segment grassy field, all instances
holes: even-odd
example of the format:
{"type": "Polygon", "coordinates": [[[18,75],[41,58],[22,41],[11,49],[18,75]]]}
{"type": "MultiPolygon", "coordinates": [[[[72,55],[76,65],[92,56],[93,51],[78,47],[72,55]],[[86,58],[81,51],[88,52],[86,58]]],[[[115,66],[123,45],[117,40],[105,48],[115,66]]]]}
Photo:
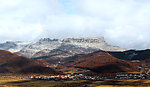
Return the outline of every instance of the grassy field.
{"type": "Polygon", "coordinates": [[[81,80],[71,81],[55,81],[41,80],[37,80],[25,79],[17,77],[5,78],[4,77],[2,78],[1,76],[0,81],[0,87],[150,87],[150,80],[112,80],[96,81],[81,80]]]}

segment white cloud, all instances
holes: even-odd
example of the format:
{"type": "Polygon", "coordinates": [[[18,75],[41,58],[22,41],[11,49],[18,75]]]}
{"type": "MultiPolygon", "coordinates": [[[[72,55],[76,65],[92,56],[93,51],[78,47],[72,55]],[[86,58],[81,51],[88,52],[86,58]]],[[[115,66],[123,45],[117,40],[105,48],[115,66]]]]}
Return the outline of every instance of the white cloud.
{"type": "Polygon", "coordinates": [[[150,19],[150,7],[149,3],[150,1],[146,0],[143,1],[139,0],[76,0],[78,1],[73,1],[77,3],[77,8],[80,14],[92,17],[96,17],[100,20],[104,22],[103,23],[102,25],[105,27],[97,27],[97,29],[92,29],[94,30],[98,30],[98,29],[102,31],[103,29],[103,33],[108,42],[114,45],[118,45],[122,47],[129,48],[137,48],[139,49],[150,48],[149,43],[150,45],[150,40],[149,42],[148,37],[150,37],[149,32],[150,34],[150,25],[149,27],[150,19]]]}
{"type": "Polygon", "coordinates": [[[44,29],[46,29],[45,34],[49,34],[50,36],[50,34],[54,37],[60,38],[65,37],[80,37],[95,36],[96,33],[99,34],[101,34],[101,31],[97,30],[99,31],[95,30],[95,31],[92,30],[97,28],[98,27],[102,27],[100,26],[102,22],[99,20],[95,18],[91,17],[85,17],[78,15],[55,15],[53,16],[49,16],[45,22],[44,24],[44,26],[45,24],[44,29]],[[95,33],[91,33],[91,32],[95,32],[95,33]],[[50,33],[47,33],[48,32],[50,33]]]}
{"type": "Polygon", "coordinates": [[[42,24],[46,19],[47,16],[58,14],[63,12],[62,11],[60,3],[56,0],[0,0],[0,35],[0,39],[1,41],[6,40],[33,40],[37,38],[44,30],[43,28],[43,24],[42,24]]]}
{"type": "Polygon", "coordinates": [[[58,38],[69,37],[87,37],[104,36],[110,44],[117,45],[126,48],[136,48],[140,49],[149,48],[150,41],[148,39],[150,31],[150,25],[149,27],[150,19],[150,9],[149,0],[116,0],[0,0],[0,40],[33,40],[37,38],[44,37],[58,38]]]}

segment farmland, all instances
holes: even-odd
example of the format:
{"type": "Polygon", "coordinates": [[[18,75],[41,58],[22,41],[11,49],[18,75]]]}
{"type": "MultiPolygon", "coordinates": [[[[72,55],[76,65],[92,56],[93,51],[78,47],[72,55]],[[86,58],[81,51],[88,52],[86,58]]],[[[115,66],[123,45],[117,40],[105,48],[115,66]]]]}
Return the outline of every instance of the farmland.
{"type": "Polygon", "coordinates": [[[4,77],[0,77],[0,87],[150,87],[150,80],[139,80],[141,79],[133,80],[109,80],[109,79],[97,81],[85,80],[62,80],[58,81],[52,80],[42,80],[28,79],[27,77],[11,76],[6,77],[6,76],[4,77]]]}

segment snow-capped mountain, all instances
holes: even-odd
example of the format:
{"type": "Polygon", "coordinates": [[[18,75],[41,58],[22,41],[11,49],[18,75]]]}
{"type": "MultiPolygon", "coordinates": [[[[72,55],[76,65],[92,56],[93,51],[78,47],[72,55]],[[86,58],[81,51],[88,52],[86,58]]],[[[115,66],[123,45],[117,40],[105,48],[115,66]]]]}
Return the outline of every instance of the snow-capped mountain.
{"type": "Polygon", "coordinates": [[[102,38],[71,38],[63,39],[63,42],[70,44],[71,44],[83,47],[84,48],[90,48],[88,47],[92,48],[99,49],[106,51],[124,51],[127,49],[121,48],[118,46],[114,46],[108,45],[104,39],[104,37],[100,37],[102,38]]]}
{"type": "Polygon", "coordinates": [[[61,42],[55,39],[52,40],[48,38],[45,38],[41,39],[38,41],[37,42],[26,45],[26,47],[17,52],[17,54],[30,58],[32,57],[37,53],[41,51],[45,53],[47,53],[54,49],[59,48],[57,47],[61,46],[61,42]]]}
{"type": "Polygon", "coordinates": [[[7,50],[13,53],[17,52],[24,48],[32,42],[24,42],[18,41],[14,42],[8,41],[5,43],[1,43],[0,45],[0,49],[3,50],[7,50]]]}
{"type": "Polygon", "coordinates": [[[0,45],[0,49],[3,50],[9,50],[11,48],[15,48],[17,46],[15,42],[11,42],[7,41],[6,43],[1,43],[0,45]]]}
{"type": "Polygon", "coordinates": [[[50,57],[61,58],[65,58],[79,54],[86,54],[91,53],[97,51],[98,51],[98,49],[86,48],[80,47],[75,45],[67,44],[62,44],[61,46],[48,52],[47,50],[47,52],[41,51],[37,52],[33,57],[33,58],[37,58],[43,56],[49,58],[50,57]]]}
{"type": "MultiPolygon", "coordinates": [[[[119,46],[114,46],[108,45],[105,41],[103,37],[100,38],[73,38],[57,39],[43,38],[36,42],[21,42],[19,41],[15,42],[11,42],[1,43],[0,45],[0,49],[5,50],[7,50],[11,52],[16,53],[23,56],[30,58],[43,56],[44,55],[48,55],[53,52],[54,53],[53,51],[62,50],[64,51],[65,50],[73,54],[70,55],[71,57],[74,54],[79,54],[93,52],[100,49],[100,50],[109,51],[125,51],[126,49],[118,47],[119,46]],[[94,49],[96,50],[93,50],[94,49]]],[[[65,53],[64,57],[66,55],[65,53]]],[[[67,55],[69,56],[69,54],[67,55]]],[[[62,58],[62,55],[61,56],[62,58]]]]}

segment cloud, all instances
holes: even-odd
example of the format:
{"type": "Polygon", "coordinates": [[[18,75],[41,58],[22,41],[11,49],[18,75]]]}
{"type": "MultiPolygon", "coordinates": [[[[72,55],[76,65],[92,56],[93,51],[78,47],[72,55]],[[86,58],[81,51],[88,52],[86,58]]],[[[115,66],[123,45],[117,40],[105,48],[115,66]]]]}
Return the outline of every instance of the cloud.
{"type": "Polygon", "coordinates": [[[97,17],[98,20],[103,21],[102,24],[103,27],[100,26],[92,30],[99,30],[103,32],[103,34],[107,40],[110,44],[117,45],[126,48],[132,48],[141,49],[150,48],[149,43],[150,45],[150,41],[148,39],[150,31],[150,25],[149,27],[150,19],[150,11],[149,13],[150,7],[148,3],[150,2],[150,1],[146,0],[143,1],[139,0],[77,0],[76,2],[75,0],[76,6],[76,7],[81,15],[92,17],[97,17]]]}
{"type": "Polygon", "coordinates": [[[48,36],[49,35],[50,35],[54,37],[60,38],[67,37],[82,37],[95,36],[95,34],[101,34],[101,31],[98,30],[97,32],[96,30],[94,31],[92,30],[97,28],[98,27],[102,27],[100,26],[101,24],[99,23],[103,23],[101,21],[96,19],[97,18],[89,17],[85,17],[78,15],[68,15],[64,14],[66,15],[59,15],[49,16],[45,22],[44,24],[44,28],[45,30],[44,35],[48,36]],[[46,35],[47,33],[48,35],[46,35]],[[94,32],[96,33],[93,33],[94,32]]]}
{"type": "Polygon", "coordinates": [[[61,7],[60,3],[56,0],[0,0],[0,35],[0,39],[1,41],[6,40],[29,40],[27,41],[33,40],[36,38],[44,31],[43,26],[43,22],[46,20],[47,16],[63,13],[61,7]]]}
{"type": "Polygon", "coordinates": [[[149,24],[150,22],[150,9],[149,0],[143,0],[145,1],[139,0],[0,0],[0,41],[11,40],[26,40],[30,41],[44,37],[56,38],[75,37],[95,37],[104,36],[109,44],[116,45],[126,48],[134,48],[141,49],[150,48],[149,44],[150,44],[149,38],[150,28],[149,24]]]}

